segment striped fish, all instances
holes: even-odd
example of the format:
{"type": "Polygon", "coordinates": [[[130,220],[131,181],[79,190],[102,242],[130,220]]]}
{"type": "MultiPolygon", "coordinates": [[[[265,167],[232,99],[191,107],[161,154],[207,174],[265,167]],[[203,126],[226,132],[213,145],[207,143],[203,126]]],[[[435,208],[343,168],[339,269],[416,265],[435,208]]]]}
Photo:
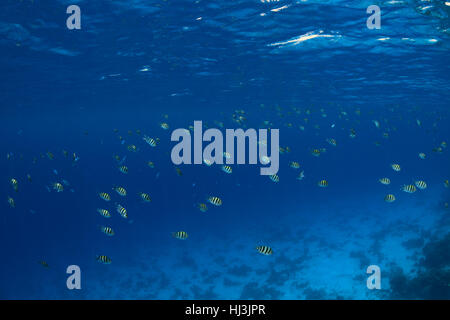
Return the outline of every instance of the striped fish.
{"type": "Polygon", "coordinates": [[[117,204],[116,209],[116,210],[122,217],[126,219],[127,217],[128,219],[127,211],[124,207],[119,204],[117,204]]]}
{"type": "Polygon", "coordinates": [[[279,181],[279,176],[276,174],[272,175],[269,176],[270,180],[271,180],[276,183],[280,182],[279,181]]]}
{"type": "Polygon", "coordinates": [[[415,184],[417,188],[423,190],[427,188],[427,185],[425,181],[419,180],[414,182],[416,183],[415,184]]]}
{"type": "Polygon", "coordinates": [[[405,185],[401,187],[401,190],[407,193],[412,193],[416,192],[417,189],[416,188],[414,185],[405,185]]]}
{"type": "Polygon", "coordinates": [[[267,246],[257,246],[256,249],[258,252],[264,255],[272,255],[273,253],[273,251],[271,247],[267,246]]]}
{"type": "Polygon", "coordinates": [[[115,233],[112,228],[104,226],[101,226],[100,229],[103,233],[109,236],[113,236],[115,233]]]}
{"type": "Polygon", "coordinates": [[[96,257],[96,260],[101,263],[104,264],[111,264],[112,260],[108,257],[104,255],[100,255],[96,257]]]}
{"type": "Polygon", "coordinates": [[[174,238],[181,240],[186,240],[188,238],[188,234],[184,231],[179,231],[177,232],[173,232],[172,235],[174,238]]]}
{"type": "Polygon", "coordinates": [[[387,194],[384,199],[385,202],[391,203],[395,201],[396,199],[394,195],[392,194],[387,194]]]}
{"type": "Polygon", "coordinates": [[[222,201],[219,197],[213,196],[212,196],[208,198],[208,202],[215,206],[220,206],[222,205],[222,201]]]}

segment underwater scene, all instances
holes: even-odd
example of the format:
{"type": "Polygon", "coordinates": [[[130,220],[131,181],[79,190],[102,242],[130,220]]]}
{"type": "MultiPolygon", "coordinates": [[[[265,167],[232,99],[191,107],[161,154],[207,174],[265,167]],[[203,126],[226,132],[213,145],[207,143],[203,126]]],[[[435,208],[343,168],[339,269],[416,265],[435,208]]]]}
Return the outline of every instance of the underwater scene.
{"type": "Polygon", "coordinates": [[[0,136],[0,254],[0,299],[77,300],[91,299],[148,300],[335,300],[450,299],[450,117],[450,2],[443,0],[95,0],[2,0],[0,7],[0,136]]]}

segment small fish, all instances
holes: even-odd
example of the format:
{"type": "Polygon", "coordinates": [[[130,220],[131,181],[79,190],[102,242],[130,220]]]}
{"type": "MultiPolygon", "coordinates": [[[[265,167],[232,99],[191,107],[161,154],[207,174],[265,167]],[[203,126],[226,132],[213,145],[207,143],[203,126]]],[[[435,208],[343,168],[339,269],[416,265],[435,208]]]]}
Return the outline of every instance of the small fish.
{"type": "Polygon", "coordinates": [[[300,164],[299,163],[295,161],[291,161],[289,164],[290,167],[294,169],[298,169],[300,168],[300,164]]]}
{"type": "Polygon", "coordinates": [[[102,193],[99,193],[99,197],[104,200],[108,202],[112,199],[111,198],[109,194],[104,192],[100,192],[102,193]]]}
{"type": "Polygon", "coordinates": [[[449,188],[449,180],[447,179],[445,180],[444,181],[444,186],[447,188],[449,188]]]}
{"type": "Polygon", "coordinates": [[[231,154],[228,152],[223,152],[223,154],[226,159],[230,159],[231,158],[231,154]]]}
{"type": "Polygon", "coordinates": [[[267,246],[257,246],[256,249],[260,254],[267,255],[272,255],[273,253],[273,251],[271,247],[267,246]]]}
{"type": "Polygon", "coordinates": [[[391,203],[395,201],[396,199],[394,195],[392,194],[387,194],[384,199],[385,202],[391,203]]]}
{"type": "Polygon", "coordinates": [[[391,167],[394,171],[398,172],[402,169],[401,168],[399,164],[393,163],[392,165],[391,163],[391,167]]]}
{"type": "Polygon", "coordinates": [[[44,267],[47,268],[49,268],[49,266],[47,262],[45,261],[39,261],[38,263],[44,267]]]}
{"type": "Polygon", "coordinates": [[[149,195],[145,193],[141,193],[139,194],[141,198],[144,202],[151,202],[151,199],[149,195]]]}
{"type": "Polygon", "coordinates": [[[270,158],[267,156],[262,156],[260,159],[261,164],[266,165],[270,163],[270,158]]]}
{"type": "Polygon", "coordinates": [[[152,138],[145,135],[143,138],[143,139],[146,143],[152,147],[156,147],[158,142],[159,142],[159,139],[156,139],[156,140],[152,138]]]}
{"type": "Polygon", "coordinates": [[[207,205],[204,203],[199,203],[198,205],[198,209],[202,212],[206,212],[208,209],[207,205]]]}
{"type": "Polygon", "coordinates": [[[128,217],[127,211],[124,207],[119,204],[118,205],[117,203],[116,210],[123,218],[127,219],[128,217]]]}
{"type": "Polygon", "coordinates": [[[321,180],[318,182],[318,186],[323,188],[328,187],[328,181],[326,180],[321,180]]]}
{"type": "Polygon", "coordinates": [[[10,181],[11,185],[16,193],[17,191],[18,193],[18,181],[14,178],[13,177],[10,181]]]}
{"type": "Polygon", "coordinates": [[[128,174],[128,167],[126,166],[120,166],[119,169],[120,172],[124,174],[128,174]]]}
{"type": "Polygon", "coordinates": [[[222,204],[222,200],[218,197],[214,196],[211,196],[208,198],[208,202],[215,206],[221,206],[222,204]]]}
{"type": "Polygon", "coordinates": [[[96,259],[99,263],[106,264],[111,264],[112,260],[108,257],[104,255],[100,255],[96,257],[96,259]]]}
{"type": "Polygon", "coordinates": [[[424,153],[419,153],[419,155],[418,155],[420,159],[425,159],[426,158],[426,154],[424,153]]]}
{"type": "Polygon", "coordinates": [[[401,190],[407,193],[412,193],[416,192],[417,189],[416,188],[414,185],[403,185],[401,188],[401,190]]]}
{"type": "Polygon", "coordinates": [[[127,147],[128,151],[133,152],[137,152],[138,150],[136,146],[134,145],[130,145],[127,147]]]}
{"type": "Polygon", "coordinates": [[[188,234],[184,231],[179,231],[177,232],[172,232],[172,237],[173,237],[180,240],[186,240],[188,238],[188,234]]]}
{"type": "Polygon", "coordinates": [[[102,232],[108,236],[113,236],[115,233],[111,227],[101,226],[100,227],[101,232],[102,232]]]}
{"type": "Polygon", "coordinates": [[[15,200],[13,198],[9,197],[8,198],[8,204],[9,204],[11,208],[15,208],[15,200]]]}
{"type": "Polygon", "coordinates": [[[152,161],[148,161],[147,163],[148,167],[153,168],[155,168],[155,166],[153,162],[152,161]]]}
{"type": "Polygon", "coordinates": [[[125,197],[127,194],[127,192],[125,188],[118,186],[116,187],[114,187],[113,190],[115,190],[117,194],[118,194],[123,197],[125,197]]]}
{"type": "Polygon", "coordinates": [[[278,181],[280,180],[278,175],[276,174],[271,175],[269,176],[270,180],[276,183],[280,182],[278,181]]]}
{"type": "Polygon", "coordinates": [[[176,174],[179,176],[182,176],[183,174],[181,169],[177,167],[175,167],[176,174]]]}
{"type": "Polygon", "coordinates": [[[432,151],[438,153],[442,153],[443,152],[443,148],[441,147],[435,147],[437,148],[433,148],[432,151]]]}
{"type": "Polygon", "coordinates": [[[169,125],[167,123],[163,122],[161,124],[160,122],[160,127],[165,130],[168,130],[169,129],[169,125]]]}
{"type": "Polygon", "coordinates": [[[422,180],[417,180],[419,181],[415,181],[415,185],[418,189],[423,190],[427,188],[427,186],[426,182],[422,180]]]}
{"type": "Polygon", "coordinates": [[[206,158],[204,158],[203,161],[205,165],[210,166],[212,165],[212,161],[206,158]]]}
{"type": "Polygon", "coordinates": [[[99,209],[101,208],[97,209],[97,212],[101,214],[102,216],[106,218],[110,218],[111,216],[111,215],[108,210],[104,209],[99,209]]]}
{"type": "Polygon", "coordinates": [[[312,155],[316,157],[319,157],[321,153],[322,152],[318,149],[313,149],[311,152],[312,155]]]}
{"type": "Polygon", "coordinates": [[[223,165],[222,167],[222,171],[228,174],[231,174],[232,172],[232,167],[231,167],[227,165],[223,165]]]}
{"type": "Polygon", "coordinates": [[[46,153],[47,157],[51,160],[54,160],[54,156],[53,153],[49,152],[46,153]]]}
{"type": "Polygon", "coordinates": [[[383,177],[385,178],[381,178],[380,177],[379,182],[384,185],[389,185],[391,181],[390,180],[389,178],[383,177]]]}
{"type": "Polygon", "coordinates": [[[32,179],[30,174],[27,174],[27,180],[30,182],[32,182],[32,179]]]}
{"type": "Polygon", "coordinates": [[[333,146],[337,146],[337,144],[336,140],[332,138],[329,138],[325,140],[329,143],[329,144],[333,146]]]}
{"type": "Polygon", "coordinates": [[[56,182],[52,184],[52,186],[53,190],[54,190],[59,193],[60,192],[64,191],[64,188],[62,184],[58,182],[56,182]]]}
{"type": "Polygon", "coordinates": [[[301,171],[299,175],[297,176],[297,180],[301,180],[300,181],[304,179],[305,175],[304,176],[304,171],[301,171]]]}
{"type": "Polygon", "coordinates": [[[376,127],[376,128],[380,128],[380,124],[379,121],[375,120],[372,120],[372,121],[376,127]]]}

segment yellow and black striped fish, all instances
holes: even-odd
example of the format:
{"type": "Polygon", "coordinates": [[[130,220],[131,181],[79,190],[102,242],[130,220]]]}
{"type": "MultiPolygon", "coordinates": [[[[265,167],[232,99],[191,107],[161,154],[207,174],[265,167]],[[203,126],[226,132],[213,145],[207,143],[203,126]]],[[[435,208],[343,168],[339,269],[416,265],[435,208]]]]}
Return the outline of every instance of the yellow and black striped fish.
{"type": "Polygon", "coordinates": [[[334,138],[330,138],[326,140],[329,144],[333,146],[337,146],[337,143],[335,139],[334,138]]]}
{"type": "Polygon", "coordinates": [[[200,203],[199,202],[198,207],[201,212],[206,212],[208,209],[207,205],[204,203],[200,203]]]}
{"type": "Polygon", "coordinates": [[[220,206],[222,205],[222,201],[219,197],[213,196],[212,196],[208,198],[208,202],[215,206],[220,206]]]}
{"type": "Polygon", "coordinates": [[[411,184],[412,185],[403,185],[401,188],[401,190],[407,193],[413,193],[417,191],[415,190],[417,190],[415,186],[411,184]]]}
{"type": "Polygon", "coordinates": [[[111,264],[112,260],[108,257],[105,255],[100,255],[96,257],[96,260],[101,263],[104,264],[111,264]]]}
{"type": "Polygon", "coordinates": [[[395,163],[393,163],[392,165],[391,163],[391,168],[395,171],[399,172],[401,169],[400,165],[395,163]]]}
{"type": "Polygon", "coordinates": [[[119,187],[115,187],[114,189],[119,195],[123,197],[127,195],[127,192],[125,188],[118,186],[119,187]]]}
{"type": "Polygon", "coordinates": [[[269,176],[270,180],[271,180],[276,183],[280,182],[278,181],[280,180],[278,175],[276,174],[272,175],[269,176]]]}
{"type": "Polygon", "coordinates": [[[144,202],[151,202],[151,199],[149,195],[145,193],[141,193],[139,194],[141,198],[144,202]]]}
{"type": "Polygon", "coordinates": [[[321,152],[319,149],[313,149],[311,152],[312,155],[317,157],[320,156],[321,152]]]}
{"type": "Polygon", "coordinates": [[[394,195],[392,194],[387,194],[384,199],[385,202],[391,203],[395,201],[396,199],[394,195]]]}
{"type": "Polygon", "coordinates": [[[47,268],[49,268],[49,266],[47,262],[45,261],[39,261],[38,263],[44,267],[47,268]]]}
{"type": "Polygon", "coordinates": [[[128,167],[126,166],[120,166],[119,169],[120,172],[124,174],[128,174],[128,167]]]}
{"type": "Polygon", "coordinates": [[[173,232],[172,235],[174,238],[182,240],[186,240],[188,238],[188,234],[184,231],[179,231],[177,232],[173,232]]]}
{"type": "Polygon", "coordinates": [[[169,129],[169,125],[167,123],[163,122],[160,124],[160,127],[165,130],[169,129]]]}
{"type": "Polygon", "coordinates": [[[231,167],[227,165],[223,165],[222,167],[222,171],[223,171],[228,174],[231,174],[232,173],[232,169],[231,167]]]}
{"type": "Polygon", "coordinates": [[[130,145],[127,147],[128,151],[133,152],[137,152],[137,147],[134,145],[130,145]]]}
{"type": "Polygon", "coordinates": [[[111,198],[109,194],[104,192],[100,192],[102,193],[99,193],[99,197],[104,200],[108,202],[112,199],[111,198]]]}
{"type": "Polygon", "coordinates": [[[299,163],[295,161],[291,161],[289,165],[290,167],[294,169],[298,169],[300,168],[300,164],[299,163]]]}
{"type": "Polygon", "coordinates": [[[100,227],[100,231],[109,236],[113,236],[115,233],[111,227],[101,226],[100,227]]]}
{"type": "Polygon", "coordinates": [[[144,135],[143,140],[152,147],[156,147],[158,139],[156,140],[150,137],[146,136],[145,137],[144,135]]]}
{"type": "Polygon", "coordinates": [[[422,180],[417,180],[419,181],[415,181],[415,184],[417,188],[423,190],[427,188],[427,186],[426,182],[422,180]]]}
{"type": "Polygon", "coordinates": [[[324,188],[328,186],[328,181],[326,180],[321,180],[318,182],[318,186],[321,187],[323,187],[324,188]]]}
{"type": "Polygon", "coordinates": [[[212,165],[212,161],[210,159],[206,158],[204,158],[203,161],[205,165],[210,166],[212,165]]]}
{"type": "Polygon", "coordinates": [[[385,185],[389,185],[390,183],[390,179],[385,177],[384,178],[380,178],[379,181],[381,184],[385,185]]]}
{"type": "Polygon", "coordinates": [[[273,251],[271,247],[267,246],[257,246],[256,249],[258,252],[264,255],[272,255],[273,253],[273,251]]]}
{"type": "Polygon", "coordinates": [[[97,209],[97,212],[101,214],[102,216],[106,218],[110,218],[111,216],[111,215],[108,210],[104,209],[99,209],[101,208],[97,209]]]}
{"type": "Polygon", "coordinates": [[[117,204],[116,209],[119,214],[124,218],[128,218],[127,210],[124,207],[119,204],[117,204]]]}
{"type": "Polygon", "coordinates": [[[147,164],[150,168],[155,168],[155,166],[153,162],[152,161],[148,161],[147,164]]]}
{"type": "Polygon", "coordinates": [[[13,177],[10,181],[11,184],[15,192],[18,192],[18,181],[14,178],[13,177]]]}
{"type": "Polygon", "coordinates": [[[62,192],[64,189],[63,185],[61,183],[57,182],[56,182],[52,184],[53,189],[57,192],[62,192]]]}

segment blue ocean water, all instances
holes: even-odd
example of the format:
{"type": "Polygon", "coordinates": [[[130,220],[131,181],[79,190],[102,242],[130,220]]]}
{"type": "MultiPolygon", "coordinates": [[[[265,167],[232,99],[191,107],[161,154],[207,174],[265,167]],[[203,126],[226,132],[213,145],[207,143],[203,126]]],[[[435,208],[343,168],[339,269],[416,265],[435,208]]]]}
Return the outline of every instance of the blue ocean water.
{"type": "Polygon", "coordinates": [[[449,19],[450,3],[443,1],[351,1],[329,0],[271,1],[249,0],[225,1],[146,1],[138,0],[58,1],[3,0],[0,6],[1,117],[0,122],[1,206],[0,243],[0,299],[450,299],[450,268],[449,149],[449,19]],[[227,175],[219,165],[173,165],[170,154],[175,143],[170,140],[173,129],[191,127],[197,119],[207,128],[280,129],[279,183],[259,174],[261,165],[231,165],[233,172],[227,175]],[[81,290],[68,290],[66,267],[77,264],[81,271],[81,290]],[[68,30],[66,7],[75,4],[81,9],[81,29],[68,30]],[[367,289],[367,266],[380,266],[382,289],[367,289]],[[381,29],[368,29],[369,5],[381,7],[381,29]],[[400,189],[404,185],[412,185],[425,180],[427,187],[408,194],[400,189]],[[262,255],[254,248],[265,245],[273,249],[273,255],[262,255]],[[211,196],[219,197],[223,204],[217,208],[206,201],[211,196]],[[116,213],[116,203],[128,210],[127,220],[116,213]],[[115,233],[111,238],[101,232],[101,226],[111,227],[115,233]],[[153,148],[142,139],[145,135],[159,140],[153,148]],[[98,207],[109,210],[112,218],[106,219],[97,212],[98,207]],[[186,231],[187,240],[175,239],[172,232],[186,231]],[[119,185],[128,191],[123,198],[112,189],[119,185]],[[111,258],[111,264],[98,263],[99,254],[111,258]],[[99,197],[99,193],[108,192],[112,201],[106,202],[99,197]],[[152,199],[148,204],[140,198],[143,191],[152,199]],[[387,193],[395,195],[395,202],[385,202],[387,193]],[[378,182],[384,176],[391,180],[388,186],[378,182]],[[52,184],[60,183],[64,190],[57,193],[52,184]],[[199,202],[208,205],[206,213],[198,209],[199,202]],[[324,189],[317,185],[323,178],[329,183],[324,189]],[[118,170],[121,165],[129,167],[127,175],[118,170]],[[299,170],[289,166],[294,160],[300,164],[299,170]],[[401,171],[393,171],[391,164],[400,164],[401,171]],[[303,170],[304,179],[296,179],[303,170]]]}

